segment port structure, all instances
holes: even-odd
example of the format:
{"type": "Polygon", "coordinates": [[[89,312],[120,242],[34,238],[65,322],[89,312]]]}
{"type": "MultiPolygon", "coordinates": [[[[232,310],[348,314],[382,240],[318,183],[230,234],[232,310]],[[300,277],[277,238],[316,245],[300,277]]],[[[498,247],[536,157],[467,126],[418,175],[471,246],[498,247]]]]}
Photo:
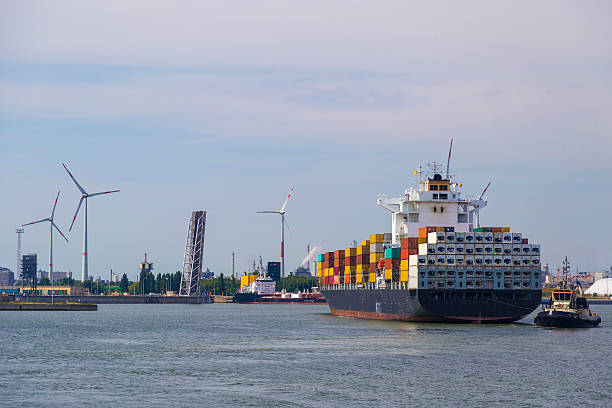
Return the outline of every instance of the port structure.
{"type": "Polygon", "coordinates": [[[22,269],[22,263],[21,256],[22,248],[21,237],[24,232],[24,228],[18,228],[14,230],[17,234],[17,268],[16,273],[18,277],[18,279],[21,279],[22,269]]]}
{"type": "Polygon", "coordinates": [[[179,296],[200,296],[200,282],[202,270],[203,252],[205,233],[206,211],[193,211],[191,216],[189,225],[181,279],[179,296]]]}

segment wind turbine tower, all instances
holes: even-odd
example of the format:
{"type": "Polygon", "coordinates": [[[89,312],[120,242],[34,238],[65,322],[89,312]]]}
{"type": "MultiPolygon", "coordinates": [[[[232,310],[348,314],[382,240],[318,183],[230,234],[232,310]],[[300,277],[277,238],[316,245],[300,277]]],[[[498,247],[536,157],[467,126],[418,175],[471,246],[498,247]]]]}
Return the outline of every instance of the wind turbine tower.
{"type": "Polygon", "coordinates": [[[70,232],[73,226],[79,211],[84,200],[85,203],[84,208],[84,227],[83,242],[82,265],[82,281],[85,282],[88,278],[88,260],[87,237],[87,202],[88,198],[100,195],[108,194],[118,192],[121,190],[116,190],[100,192],[96,193],[87,193],[83,187],[79,184],[75,178],[67,168],[65,164],[62,162],[63,167],[64,167],[68,174],[75,184],[77,188],[81,193],[81,197],[76,211],[71,224],[69,231],[70,232]]]}
{"type": "MultiPolygon", "coordinates": [[[[49,277],[52,287],[54,282],[53,275],[53,228],[55,228],[64,239],[68,242],[68,240],[65,236],[60,230],[54,222],[54,215],[60,192],[58,191],[55,202],[52,209],[52,213],[50,217],[46,218],[36,221],[21,225],[26,226],[38,223],[45,222],[50,222],[50,235],[49,258],[49,277]]],[[[52,293],[53,296],[53,290],[52,293]]]]}
{"type": "Polygon", "coordinates": [[[259,211],[256,213],[265,213],[280,214],[281,218],[281,242],[280,251],[281,273],[281,278],[285,277],[285,273],[284,250],[284,240],[285,218],[285,213],[286,213],[285,209],[288,201],[295,189],[292,187],[289,193],[280,210],[276,211],[259,211]]]}

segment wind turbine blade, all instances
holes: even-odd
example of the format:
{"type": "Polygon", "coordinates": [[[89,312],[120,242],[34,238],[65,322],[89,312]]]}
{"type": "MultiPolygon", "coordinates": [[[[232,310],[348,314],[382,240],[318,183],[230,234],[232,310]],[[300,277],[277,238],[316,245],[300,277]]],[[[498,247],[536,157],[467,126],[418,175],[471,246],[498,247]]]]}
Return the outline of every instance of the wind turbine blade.
{"type": "Polygon", "coordinates": [[[55,211],[59,196],[60,192],[60,190],[58,190],[58,191],[55,202],[53,208],[51,218],[54,218],[54,215],[55,211]]]}
{"type": "Polygon", "coordinates": [[[286,206],[289,199],[293,193],[294,192],[294,188],[292,187],[283,205],[279,211],[281,212],[284,211],[286,206]]]}
{"type": "Polygon", "coordinates": [[[55,228],[66,241],[67,242],[69,242],[67,238],[65,236],[57,226],[54,222],[51,222],[53,227],[55,228]]]}
{"type": "Polygon", "coordinates": [[[278,211],[258,211],[255,213],[267,213],[280,214],[280,212],[278,211]]]}
{"type": "Polygon", "coordinates": [[[86,197],[81,197],[81,198],[78,205],[77,209],[73,218],[70,228],[69,227],[69,232],[70,232],[73,226],[75,221],[78,214],[83,201],[85,198],[86,197]]]}
{"type": "Polygon", "coordinates": [[[65,168],[69,175],[76,185],[79,190],[82,194],[87,194],[85,190],[83,188],[77,181],[75,178],[67,168],[65,164],[63,162],[62,164],[64,168],[65,168]]]}
{"type": "Polygon", "coordinates": [[[98,193],[88,194],[89,198],[90,197],[101,195],[113,193],[121,191],[119,190],[113,190],[111,191],[100,192],[98,193]]]}
{"type": "Polygon", "coordinates": [[[24,224],[21,225],[24,226],[25,226],[34,224],[46,221],[49,221],[49,218],[46,218],[36,221],[24,224]]]}

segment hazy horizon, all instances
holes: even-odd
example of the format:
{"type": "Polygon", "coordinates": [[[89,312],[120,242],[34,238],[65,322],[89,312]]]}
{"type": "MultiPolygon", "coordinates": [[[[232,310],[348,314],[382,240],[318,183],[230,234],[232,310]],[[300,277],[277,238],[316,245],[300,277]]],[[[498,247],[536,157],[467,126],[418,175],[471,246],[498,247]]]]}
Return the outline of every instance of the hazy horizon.
{"type": "MultiPolygon", "coordinates": [[[[490,180],[489,205],[482,213],[482,225],[508,226],[542,246],[542,260],[554,270],[566,254],[575,268],[595,272],[612,266],[611,204],[612,54],[610,49],[612,4],[603,1],[484,2],[332,2],[230,1],[225,3],[137,1],[128,2],[0,2],[0,143],[3,161],[0,230],[0,266],[16,269],[16,229],[22,224],[49,216],[57,190],[61,190],[55,221],[71,242],[54,237],[54,269],[80,279],[83,224],[82,213],[68,232],[80,195],[61,165],[63,161],[89,193],[120,188],[121,192],[89,200],[89,274],[107,280],[111,269],[134,279],[145,251],[159,273],[180,271],[191,210],[207,210],[205,265],[216,273],[231,273],[232,250],[236,252],[236,272],[242,272],[261,255],[266,262],[279,259],[280,221],[277,215],[254,212],[279,209],[292,186],[296,192],[287,205],[286,269],[292,272],[305,256],[307,243],[328,250],[343,248],[374,233],[390,231],[390,214],[376,205],[377,194],[397,195],[412,184],[412,170],[434,160],[445,162],[450,138],[454,138],[451,170],[463,184],[463,194],[479,194],[490,180]]],[[[24,227],[23,252],[38,252],[39,265],[48,265],[48,224],[24,227]]]]}

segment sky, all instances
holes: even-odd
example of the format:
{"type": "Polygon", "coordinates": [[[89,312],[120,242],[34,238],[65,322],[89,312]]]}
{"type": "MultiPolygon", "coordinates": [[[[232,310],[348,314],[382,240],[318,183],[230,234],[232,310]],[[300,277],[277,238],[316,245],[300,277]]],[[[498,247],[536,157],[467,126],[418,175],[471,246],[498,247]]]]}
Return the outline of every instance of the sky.
{"type": "MultiPolygon", "coordinates": [[[[207,210],[205,265],[217,273],[231,273],[232,250],[236,252],[236,273],[246,270],[254,259],[279,260],[280,216],[254,212],[279,209],[292,186],[296,191],[287,206],[286,268],[293,271],[305,256],[307,244],[329,250],[343,248],[374,233],[390,231],[390,214],[375,205],[377,194],[397,195],[413,184],[412,170],[434,160],[445,162],[450,138],[454,138],[451,171],[463,185],[463,194],[479,194],[490,180],[489,205],[481,214],[483,225],[509,226],[542,246],[542,261],[555,269],[565,255],[581,270],[600,271],[612,266],[612,175],[612,3],[605,1],[461,1],[331,1],[179,1],[0,1],[0,192],[0,266],[16,269],[16,226],[49,216],[57,190],[61,190],[55,221],[71,242],[54,237],[54,269],[80,277],[83,224],[81,215],[67,233],[80,196],[60,163],[65,163],[88,193],[120,188],[121,192],[89,199],[89,275],[108,279],[111,270],[134,279],[145,252],[160,274],[181,269],[190,211],[207,210]]],[[[48,263],[49,230],[46,223],[25,227],[23,252],[38,252],[40,266],[48,263]]]]}

